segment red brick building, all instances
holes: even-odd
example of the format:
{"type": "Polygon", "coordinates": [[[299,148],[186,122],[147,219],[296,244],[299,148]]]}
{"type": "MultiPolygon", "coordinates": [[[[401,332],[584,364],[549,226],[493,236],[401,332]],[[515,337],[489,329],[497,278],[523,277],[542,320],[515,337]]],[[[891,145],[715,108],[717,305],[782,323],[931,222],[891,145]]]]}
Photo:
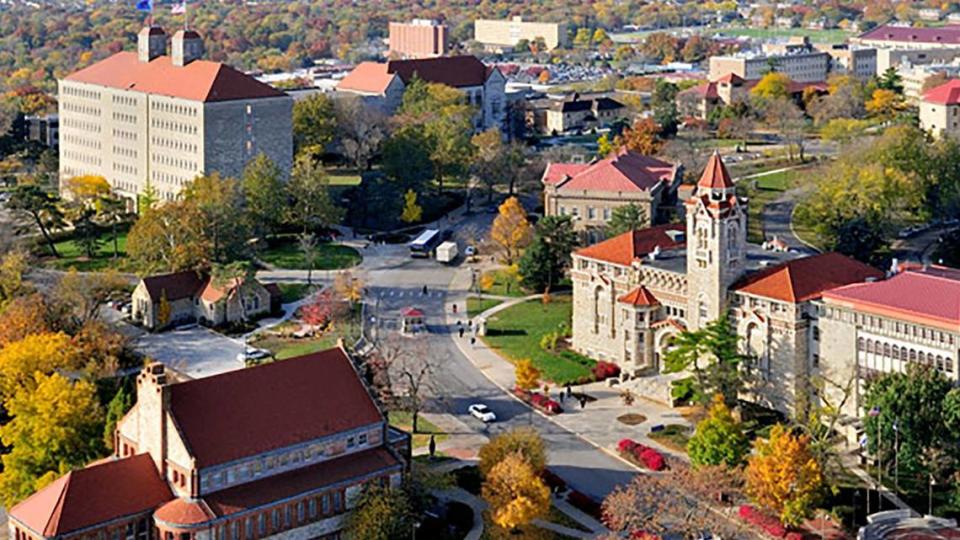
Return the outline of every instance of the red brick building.
{"type": "Polygon", "coordinates": [[[410,440],[407,434],[389,427],[346,353],[338,347],[327,351],[196,380],[176,382],[176,374],[158,362],[145,367],[137,379],[137,403],[117,425],[114,456],[69,473],[10,509],[10,537],[15,540],[50,538],[102,540],[251,540],[263,538],[339,538],[343,515],[366,482],[399,485],[409,462],[410,440]]]}

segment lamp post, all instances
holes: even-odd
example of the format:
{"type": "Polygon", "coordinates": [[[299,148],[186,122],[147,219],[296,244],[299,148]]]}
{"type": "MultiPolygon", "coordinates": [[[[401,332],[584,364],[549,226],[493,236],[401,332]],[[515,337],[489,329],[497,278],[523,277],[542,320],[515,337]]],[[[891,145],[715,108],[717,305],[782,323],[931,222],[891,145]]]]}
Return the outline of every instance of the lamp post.
{"type": "Polygon", "coordinates": [[[931,471],[929,474],[928,493],[928,515],[932,515],[932,493],[933,487],[936,483],[933,475],[931,471]]]}

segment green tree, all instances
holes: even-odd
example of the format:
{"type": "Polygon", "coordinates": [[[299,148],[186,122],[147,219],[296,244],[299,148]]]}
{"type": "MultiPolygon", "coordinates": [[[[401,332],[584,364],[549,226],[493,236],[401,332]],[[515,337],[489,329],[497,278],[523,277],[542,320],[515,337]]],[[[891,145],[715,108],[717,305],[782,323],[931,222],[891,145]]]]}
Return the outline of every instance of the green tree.
{"type": "Polygon", "coordinates": [[[894,66],[889,66],[879,78],[877,82],[877,88],[890,91],[902,95],[903,91],[903,85],[902,78],[897,70],[894,66]]]}
{"type": "Polygon", "coordinates": [[[697,330],[689,330],[681,332],[673,339],[672,347],[665,355],[666,372],[692,371],[694,376],[695,394],[705,401],[711,396],[720,394],[727,407],[732,409],[738,407],[738,397],[745,383],[746,374],[741,371],[741,366],[747,358],[739,352],[738,343],[739,337],[727,313],[697,330]]]}
{"type": "Polygon", "coordinates": [[[432,168],[426,135],[421,130],[411,129],[401,129],[394,132],[384,143],[382,159],[382,171],[390,179],[398,184],[400,194],[410,189],[424,193],[427,183],[432,178],[432,168]]]}
{"type": "Polygon", "coordinates": [[[114,450],[114,445],[116,425],[130,409],[133,404],[132,396],[125,386],[121,385],[107,406],[106,411],[103,435],[104,446],[110,451],[114,450]]]}
{"type": "Polygon", "coordinates": [[[612,212],[607,227],[607,236],[612,237],[626,232],[639,230],[649,226],[649,220],[645,209],[634,203],[629,204],[615,208],[612,212]]]}
{"type": "Polygon", "coordinates": [[[371,540],[382,540],[405,539],[411,537],[415,517],[413,508],[407,494],[399,489],[368,483],[355,502],[345,521],[344,529],[351,538],[361,538],[371,540]]]}
{"type": "Polygon", "coordinates": [[[248,248],[249,231],[246,220],[237,218],[238,209],[243,208],[243,195],[239,181],[233,178],[223,178],[216,171],[211,174],[197,177],[183,189],[181,196],[185,203],[194,207],[200,218],[200,232],[207,241],[211,249],[210,257],[212,261],[227,262],[245,256],[248,248]]]}
{"type": "Polygon", "coordinates": [[[749,451],[749,441],[744,434],[740,423],[736,421],[720,395],[716,395],[706,418],[697,424],[695,433],[690,439],[687,445],[687,450],[692,464],[697,467],[725,464],[730,467],[736,467],[742,464],[744,457],[749,451]]]}
{"type": "Polygon", "coordinates": [[[547,216],[540,220],[535,229],[534,239],[532,243],[525,251],[519,262],[519,273],[524,286],[532,290],[548,290],[554,285],[558,284],[562,280],[571,260],[570,255],[579,242],[570,216],[547,216]]]}
{"type": "Polygon", "coordinates": [[[142,193],[138,194],[137,199],[137,213],[141,215],[154,208],[155,208],[159,201],[159,195],[155,187],[147,180],[146,184],[142,193]]]}
{"type": "Polygon", "coordinates": [[[261,153],[247,164],[242,175],[241,184],[244,197],[246,217],[250,228],[259,237],[274,233],[278,230],[282,222],[283,211],[286,207],[286,187],[281,169],[268,157],[261,153]]]}
{"type": "Polygon", "coordinates": [[[119,258],[119,226],[128,217],[127,205],[126,201],[122,198],[111,193],[102,197],[98,200],[96,217],[98,224],[102,227],[109,228],[113,249],[113,259],[119,258]]]}
{"type": "Polygon", "coordinates": [[[674,84],[660,78],[656,80],[651,98],[651,107],[653,111],[653,121],[660,127],[660,131],[659,135],[664,138],[669,138],[674,136],[677,132],[679,124],[679,116],[676,104],[676,97],[679,91],[678,87],[674,84]]]}
{"type": "Polygon", "coordinates": [[[306,157],[299,157],[296,162],[288,186],[291,202],[287,210],[287,221],[293,226],[299,227],[304,234],[311,231],[340,223],[344,215],[343,209],[337,206],[330,194],[328,177],[322,167],[316,164],[313,159],[306,157]]]}
{"type": "Polygon", "coordinates": [[[334,140],[336,125],[336,115],[333,101],[327,96],[323,94],[314,94],[306,98],[296,101],[293,108],[292,118],[295,150],[296,155],[304,154],[314,157],[323,153],[325,148],[334,140]]]}
{"type": "Polygon", "coordinates": [[[405,223],[411,224],[419,222],[422,218],[422,207],[417,202],[417,193],[411,189],[404,194],[404,204],[400,219],[405,223]]]}
{"type": "Polygon", "coordinates": [[[70,220],[74,228],[73,237],[74,241],[81,249],[87,258],[93,259],[103,243],[101,236],[101,229],[94,220],[95,214],[93,209],[83,209],[70,220]]]}
{"type": "Polygon", "coordinates": [[[499,463],[509,455],[519,453],[525,462],[531,465],[534,471],[539,474],[544,470],[547,460],[547,455],[543,440],[537,431],[531,428],[517,428],[501,433],[493,438],[481,448],[478,455],[480,472],[485,476],[499,463]]]}
{"type": "Polygon", "coordinates": [[[54,242],[50,234],[51,229],[61,228],[64,224],[64,217],[59,205],[60,201],[58,197],[33,184],[20,184],[15,187],[6,206],[11,210],[23,213],[29,216],[33,221],[42,235],[52,255],[56,257],[60,256],[56,249],[54,242]]]}
{"type": "Polygon", "coordinates": [[[186,201],[170,201],[160,207],[146,210],[132,226],[128,235],[127,251],[131,261],[137,269],[145,273],[174,272],[189,269],[198,269],[208,266],[212,259],[212,251],[210,241],[203,233],[203,216],[195,205],[186,201]]]}

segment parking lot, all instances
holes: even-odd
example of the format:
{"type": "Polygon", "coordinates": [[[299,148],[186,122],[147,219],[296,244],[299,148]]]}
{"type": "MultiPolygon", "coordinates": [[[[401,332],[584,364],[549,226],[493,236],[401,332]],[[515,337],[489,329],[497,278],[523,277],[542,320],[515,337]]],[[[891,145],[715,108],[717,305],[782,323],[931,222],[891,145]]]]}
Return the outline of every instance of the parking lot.
{"type": "Polygon", "coordinates": [[[193,378],[200,378],[244,368],[243,362],[237,360],[237,355],[243,351],[243,344],[241,340],[227,337],[202,327],[193,327],[188,329],[174,330],[156,334],[147,333],[140,336],[135,343],[135,348],[147,357],[165,364],[193,378]]]}

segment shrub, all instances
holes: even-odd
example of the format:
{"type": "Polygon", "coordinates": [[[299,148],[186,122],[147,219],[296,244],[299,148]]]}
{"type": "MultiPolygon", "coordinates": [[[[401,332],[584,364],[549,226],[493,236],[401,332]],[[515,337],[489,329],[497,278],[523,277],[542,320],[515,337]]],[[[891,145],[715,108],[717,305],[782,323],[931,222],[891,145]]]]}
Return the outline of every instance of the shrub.
{"type": "Polygon", "coordinates": [[[659,471],[664,469],[666,465],[665,460],[660,452],[654,449],[630,439],[622,439],[618,444],[618,449],[621,454],[624,454],[638,464],[654,471],[659,471]]]}
{"type": "Polygon", "coordinates": [[[645,448],[639,455],[640,459],[649,470],[659,471],[664,469],[665,463],[663,456],[655,450],[651,448],[645,448]]]}
{"type": "MultiPolygon", "coordinates": [[[[738,511],[739,517],[745,521],[761,529],[768,534],[777,538],[783,538],[787,537],[787,532],[779,520],[763,513],[751,505],[741,505],[738,511]]],[[[798,538],[802,538],[801,534],[798,538]]]]}
{"type": "Polygon", "coordinates": [[[622,453],[628,453],[632,455],[638,443],[630,439],[621,439],[618,444],[618,450],[622,453]]]}
{"type": "Polygon", "coordinates": [[[546,351],[555,352],[561,339],[563,338],[563,334],[559,331],[545,333],[541,338],[539,346],[546,351]]]}
{"type": "Polygon", "coordinates": [[[620,370],[619,366],[613,363],[604,361],[598,361],[591,371],[594,377],[598,382],[612,377],[616,377],[620,375],[620,370]]]}

